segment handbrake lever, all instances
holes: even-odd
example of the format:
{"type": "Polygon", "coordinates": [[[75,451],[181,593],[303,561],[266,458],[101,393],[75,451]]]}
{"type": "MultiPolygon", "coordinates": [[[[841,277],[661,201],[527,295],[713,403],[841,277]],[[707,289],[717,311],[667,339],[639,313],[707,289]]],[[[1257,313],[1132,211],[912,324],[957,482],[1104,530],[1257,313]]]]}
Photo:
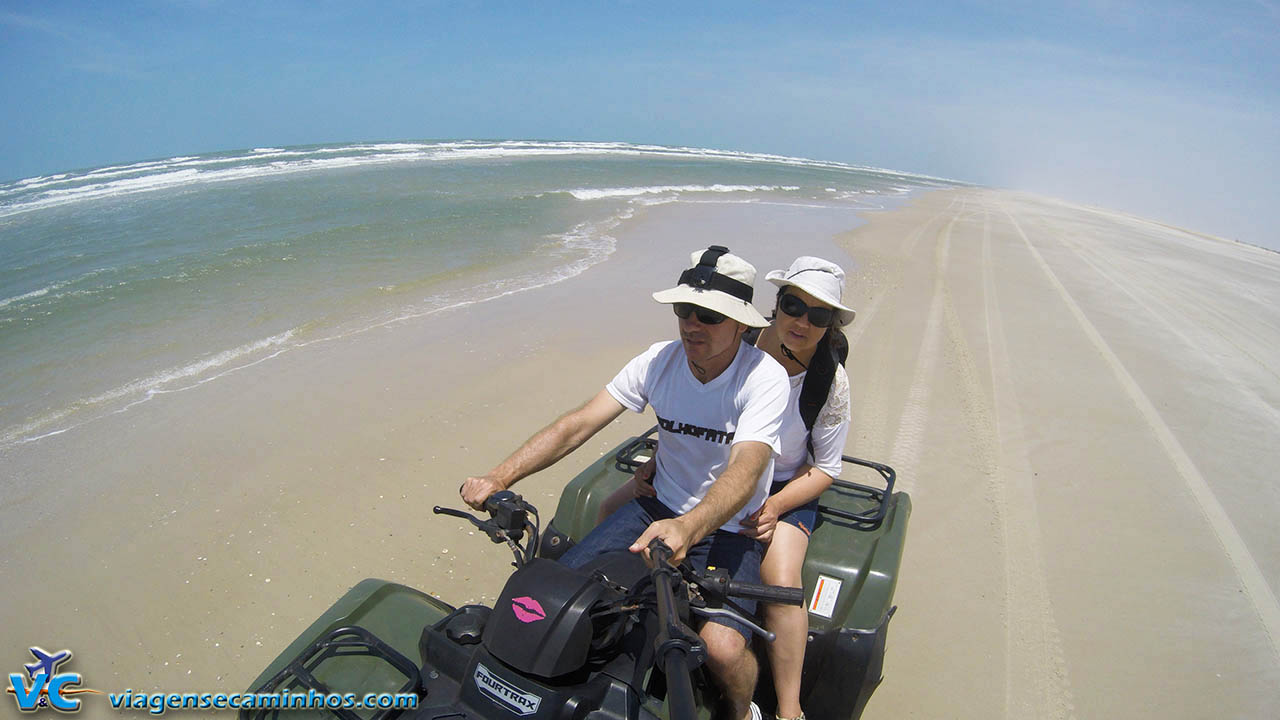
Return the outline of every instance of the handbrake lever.
{"type": "Polygon", "coordinates": [[[728,618],[741,623],[771,644],[776,638],[775,634],[763,628],[747,617],[733,610],[721,608],[702,607],[691,605],[689,609],[692,613],[706,618],[715,617],[721,617],[728,618]]]}
{"type": "Polygon", "coordinates": [[[433,507],[433,513],[451,516],[467,520],[477,528],[486,533],[494,543],[508,542],[507,533],[493,521],[483,521],[467,512],[437,505],[433,507]]]}
{"type": "Polygon", "coordinates": [[[757,625],[730,597],[738,597],[767,602],[796,605],[803,605],[803,589],[764,585],[734,581],[730,579],[728,571],[723,568],[710,568],[703,574],[687,571],[684,578],[698,588],[701,604],[691,604],[690,611],[703,617],[719,616],[732,619],[745,625],[753,632],[770,642],[774,642],[776,635],[757,625]],[[709,607],[711,603],[721,607],[709,607]]]}

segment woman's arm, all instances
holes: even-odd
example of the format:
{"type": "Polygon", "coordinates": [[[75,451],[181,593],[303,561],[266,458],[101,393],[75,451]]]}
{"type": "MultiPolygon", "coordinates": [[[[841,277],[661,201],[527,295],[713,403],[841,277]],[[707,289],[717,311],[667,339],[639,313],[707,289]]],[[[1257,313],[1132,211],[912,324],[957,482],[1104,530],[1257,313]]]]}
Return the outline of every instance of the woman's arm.
{"type": "Polygon", "coordinates": [[[850,424],[848,375],[838,366],[827,401],[810,434],[813,443],[814,463],[801,465],[791,480],[778,492],[768,497],[761,509],[743,521],[744,533],[768,543],[780,516],[817,498],[832,484],[833,478],[838,477],[842,466],[842,455],[850,424]]]}
{"type": "Polygon", "coordinates": [[[768,498],[766,502],[772,505],[775,512],[780,516],[817,498],[830,487],[833,481],[832,477],[822,470],[806,464],[799,468],[796,475],[778,492],[768,498]]]}
{"type": "Polygon", "coordinates": [[[799,507],[820,496],[833,482],[832,477],[820,469],[807,465],[802,465],[797,475],[778,492],[768,497],[760,509],[742,521],[744,529],[741,533],[765,543],[770,541],[780,517],[794,508],[799,507]]]}

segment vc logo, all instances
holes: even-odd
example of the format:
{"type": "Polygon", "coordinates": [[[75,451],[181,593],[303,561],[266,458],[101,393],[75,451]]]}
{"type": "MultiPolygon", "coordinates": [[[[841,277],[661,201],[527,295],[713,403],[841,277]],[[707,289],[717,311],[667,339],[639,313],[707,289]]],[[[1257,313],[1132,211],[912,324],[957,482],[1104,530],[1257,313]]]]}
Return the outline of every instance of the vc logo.
{"type": "Polygon", "coordinates": [[[99,691],[78,688],[82,679],[80,674],[70,672],[58,673],[56,669],[71,659],[71,650],[63,650],[56,653],[50,653],[38,647],[31,647],[30,652],[38,662],[24,665],[27,677],[20,673],[9,673],[10,686],[6,691],[14,695],[20,711],[29,712],[50,706],[62,712],[75,712],[80,709],[81,701],[67,696],[87,692],[95,693],[99,691]]]}

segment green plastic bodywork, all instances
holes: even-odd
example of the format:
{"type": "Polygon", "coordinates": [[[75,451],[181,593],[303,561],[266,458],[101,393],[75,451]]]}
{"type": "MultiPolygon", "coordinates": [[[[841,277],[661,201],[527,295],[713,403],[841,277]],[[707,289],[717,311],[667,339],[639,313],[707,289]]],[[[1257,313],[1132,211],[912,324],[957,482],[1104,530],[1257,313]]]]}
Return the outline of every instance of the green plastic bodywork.
{"type": "MultiPolygon", "coordinates": [[[[435,624],[455,609],[449,604],[412,588],[380,579],[370,578],[362,581],[351,589],[305,630],[251,683],[250,688],[260,688],[317,640],[336,629],[354,625],[365,628],[416,664],[420,664],[418,645],[424,627],[435,624]]],[[[397,692],[404,680],[384,662],[374,660],[363,662],[348,659],[341,663],[328,663],[317,670],[317,677],[335,693],[356,692],[362,695],[371,692],[397,692]]],[[[309,713],[291,712],[289,717],[300,718],[311,716],[330,718],[334,716],[321,712],[309,713]]]]}
{"type": "MultiPolygon", "coordinates": [[[[831,619],[810,612],[810,630],[819,631],[834,627],[865,629],[877,627],[891,608],[912,504],[907,493],[896,492],[888,497],[885,517],[878,527],[869,529],[822,512],[817,527],[812,534],[802,573],[806,599],[810,601],[821,574],[839,580],[841,587],[831,619]]],[[[601,503],[632,476],[616,467],[614,453],[608,453],[577,475],[566,487],[561,496],[554,520],[555,528],[578,541],[594,527],[601,503]]],[[[833,486],[821,496],[819,505],[862,514],[873,509],[876,504],[862,494],[833,486]]],[[[865,482],[879,476],[858,466],[846,465],[842,480],[865,482]]],[[[647,460],[647,451],[642,451],[637,460],[647,460]]]]}
{"type": "MultiPolygon", "coordinates": [[[[829,628],[872,629],[882,626],[891,608],[911,505],[906,493],[890,494],[883,521],[872,529],[822,513],[811,538],[803,572],[806,599],[811,600],[820,575],[840,580],[841,586],[831,619],[809,612],[810,630],[817,633],[829,628]]],[[[420,661],[418,645],[423,629],[440,621],[455,609],[448,603],[409,587],[377,579],[367,579],[352,588],[309,627],[256,678],[250,688],[260,688],[321,637],[338,628],[355,625],[367,629],[417,665],[420,661]]],[[[631,444],[631,458],[642,463],[648,452],[631,439],[578,474],[564,489],[553,521],[557,530],[579,540],[594,527],[601,502],[632,476],[629,471],[617,468],[614,454],[631,444]]],[[[334,692],[397,692],[404,680],[385,663],[349,658],[317,667],[316,676],[334,692]]],[[[821,505],[856,513],[872,510],[876,503],[862,494],[832,486],[820,499],[821,505]]],[[[665,707],[650,700],[645,707],[659,717],[665,717],[665,707]]],[[[868,478],[849,477],[862,468],[847,465],[844,479],[857,482],[868,478]]],[[[288,716],[301,718],[322,713],[299,712],[288,716]]]]}

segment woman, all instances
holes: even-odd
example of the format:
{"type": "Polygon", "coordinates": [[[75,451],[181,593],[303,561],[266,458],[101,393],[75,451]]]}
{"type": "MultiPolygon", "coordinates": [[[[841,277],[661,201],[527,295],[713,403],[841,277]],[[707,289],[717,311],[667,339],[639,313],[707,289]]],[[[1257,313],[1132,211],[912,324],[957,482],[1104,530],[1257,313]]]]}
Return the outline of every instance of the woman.
{"type": "MultiPolygon", "coordinates": [[[[840,328],[853,320],[855,312],[841,303],[845,276],[839,265],[817,258],[802,255],[785,271],[771,271],[765,278],[779,287],[773,324],[763,330],[755,344],[784,366],[791,379],[790,403],[780,433],[782,453],[776,460],[772,489],[763,506],[744,521],[749,533],[767,546],[760,572],[764,583],[796,587],[803,585],[801,573],[809,538],[817,518],[817,499],[839,475],[850,422],[848,378],[842,363],[845,340],[840,328]],[[810,431],[801,410],[801,397],[817,398],[808,413],[813,419],[810,431]],[[806,394],[802,392],[806,382],[818,386],[806,394]]],[[[778,702],[777,719],[805,718],[798,699],[808,626],[805,607],[763,604],[767,628],[778,636],[768,647],[778,702]]],[[[635,496],[655,494],[652,485],[653,461],[639,468],[634,479],[605,500],[600,512],[602,518],[635,496]]]]}

